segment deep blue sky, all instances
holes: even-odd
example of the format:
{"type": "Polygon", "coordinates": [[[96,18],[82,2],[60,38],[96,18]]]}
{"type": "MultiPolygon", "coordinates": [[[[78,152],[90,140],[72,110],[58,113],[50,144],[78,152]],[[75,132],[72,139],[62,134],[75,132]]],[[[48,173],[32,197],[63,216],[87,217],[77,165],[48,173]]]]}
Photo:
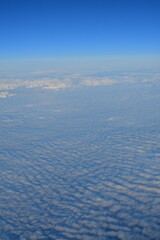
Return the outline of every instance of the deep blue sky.
{"type": "Polygon", "coordinates": [[[63,0],[1,0],[0,9],[0,60],[13,59],[27,59],[65,57],[102,56],[104,57],[118,55],[145,55],[160,55],[160,1],[123,0],[63,0]]]}

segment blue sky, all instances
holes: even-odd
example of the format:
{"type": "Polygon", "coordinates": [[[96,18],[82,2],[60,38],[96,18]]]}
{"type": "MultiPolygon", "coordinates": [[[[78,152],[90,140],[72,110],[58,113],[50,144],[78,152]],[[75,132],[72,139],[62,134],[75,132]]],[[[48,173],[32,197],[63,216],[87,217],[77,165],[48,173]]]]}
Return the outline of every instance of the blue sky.
{"type": "Polygon", "coordinates": [[[26,1],[18,0],[1,0],[0,15],[0,31],[1,35],[0,42],[0,60],[37,59],[47,59],[63,57],[68,58],[77,57],[90,57],[131,56],[160,56],[160,33],[159,29],[160,23],[160,16],[159,12],[160,6],[160,2],[154,0],[150,1],[108,0],[98,0],[94,1],[88,0],[30,0],[26,1]]]}

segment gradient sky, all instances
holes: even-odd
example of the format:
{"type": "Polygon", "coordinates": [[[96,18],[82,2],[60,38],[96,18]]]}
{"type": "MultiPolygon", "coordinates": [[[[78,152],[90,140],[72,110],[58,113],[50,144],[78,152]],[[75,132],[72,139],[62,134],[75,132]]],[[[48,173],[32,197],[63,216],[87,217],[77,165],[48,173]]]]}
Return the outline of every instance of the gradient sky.
{"type": "Polygon", "coordinates": [[[107,0],[54,0],[29,0],[25,1],[21,0],[1,0],[0,11],[0,31],[1,35],[0,40],[0,60],[5,60],[10,59],[14,60],[21,59],[37,59],[63,57],[99,57],[129,55],[153,55],[160,56],[160,1],[151,1],[107,0]]]}

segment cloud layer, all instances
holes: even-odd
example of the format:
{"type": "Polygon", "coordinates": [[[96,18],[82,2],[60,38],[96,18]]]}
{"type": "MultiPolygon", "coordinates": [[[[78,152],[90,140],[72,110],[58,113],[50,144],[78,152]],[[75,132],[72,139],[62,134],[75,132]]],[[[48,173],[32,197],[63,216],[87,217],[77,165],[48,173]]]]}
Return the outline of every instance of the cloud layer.
{"type": "Polygon", "coordinates": [[[94,240],[110,239],[121,240],[159,240],[160,212],[160,192],[159,188],[160,182],[160,164],[159,160],[160,154],[159,101],[159,74],[122,73],[108,74],[104,73],[88,74],[62,74],[57,76],[54,72],[41,72],[23,75],[5,76],[1,82],[1,95],[6,97],[11,94],[18,93],[13,98],[1,99],[0,124],[0,164],[1,168],[0,181],[0,226],[1,240],[40,240],[94,240]],[[61,89],[66,89],[66,91],[51,91],[61,89]]]}
{"type": "MultiPolygon", "coordinates": [[[[160,77],[160,73],[150,73],[130,72],[126,72],[112,73],[108,72],[104,73],[93,73],[95,74],[89,73],[83,74],[71,73],[73,74],[68,73],[64,74],[56,73],[53,71],[42,71],[38,72],[28,73],[13,75],[8,75],[8,74],[1,76],[0,81],[0,90],[3,91],[13,90],[20,87],[32,88],[36,87],[40,87],[46,89],[51,89],[55,90],[62,89],[77,87],[90,86],[104,86],[116,84],[124,84],[131,83],[133,84],[138,82],[140,84],[147,84],[152,83],[159,82],[160,77]]],[[[12,96],[12,93],[5,95],[6,96],[12,96]]],[[[1,92],[1,97],[4,96],[3,92],[1,92]]]]}

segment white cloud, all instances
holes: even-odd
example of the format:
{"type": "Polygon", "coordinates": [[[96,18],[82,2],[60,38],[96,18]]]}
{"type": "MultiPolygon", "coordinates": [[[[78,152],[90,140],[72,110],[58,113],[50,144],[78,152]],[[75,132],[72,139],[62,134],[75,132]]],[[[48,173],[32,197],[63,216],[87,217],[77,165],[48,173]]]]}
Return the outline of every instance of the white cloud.
{"type": "Polygon", "coordinates": [[[0,92],[0,98],[6,98],[12,96],[16,95],[8,92],[0,92]]]}

